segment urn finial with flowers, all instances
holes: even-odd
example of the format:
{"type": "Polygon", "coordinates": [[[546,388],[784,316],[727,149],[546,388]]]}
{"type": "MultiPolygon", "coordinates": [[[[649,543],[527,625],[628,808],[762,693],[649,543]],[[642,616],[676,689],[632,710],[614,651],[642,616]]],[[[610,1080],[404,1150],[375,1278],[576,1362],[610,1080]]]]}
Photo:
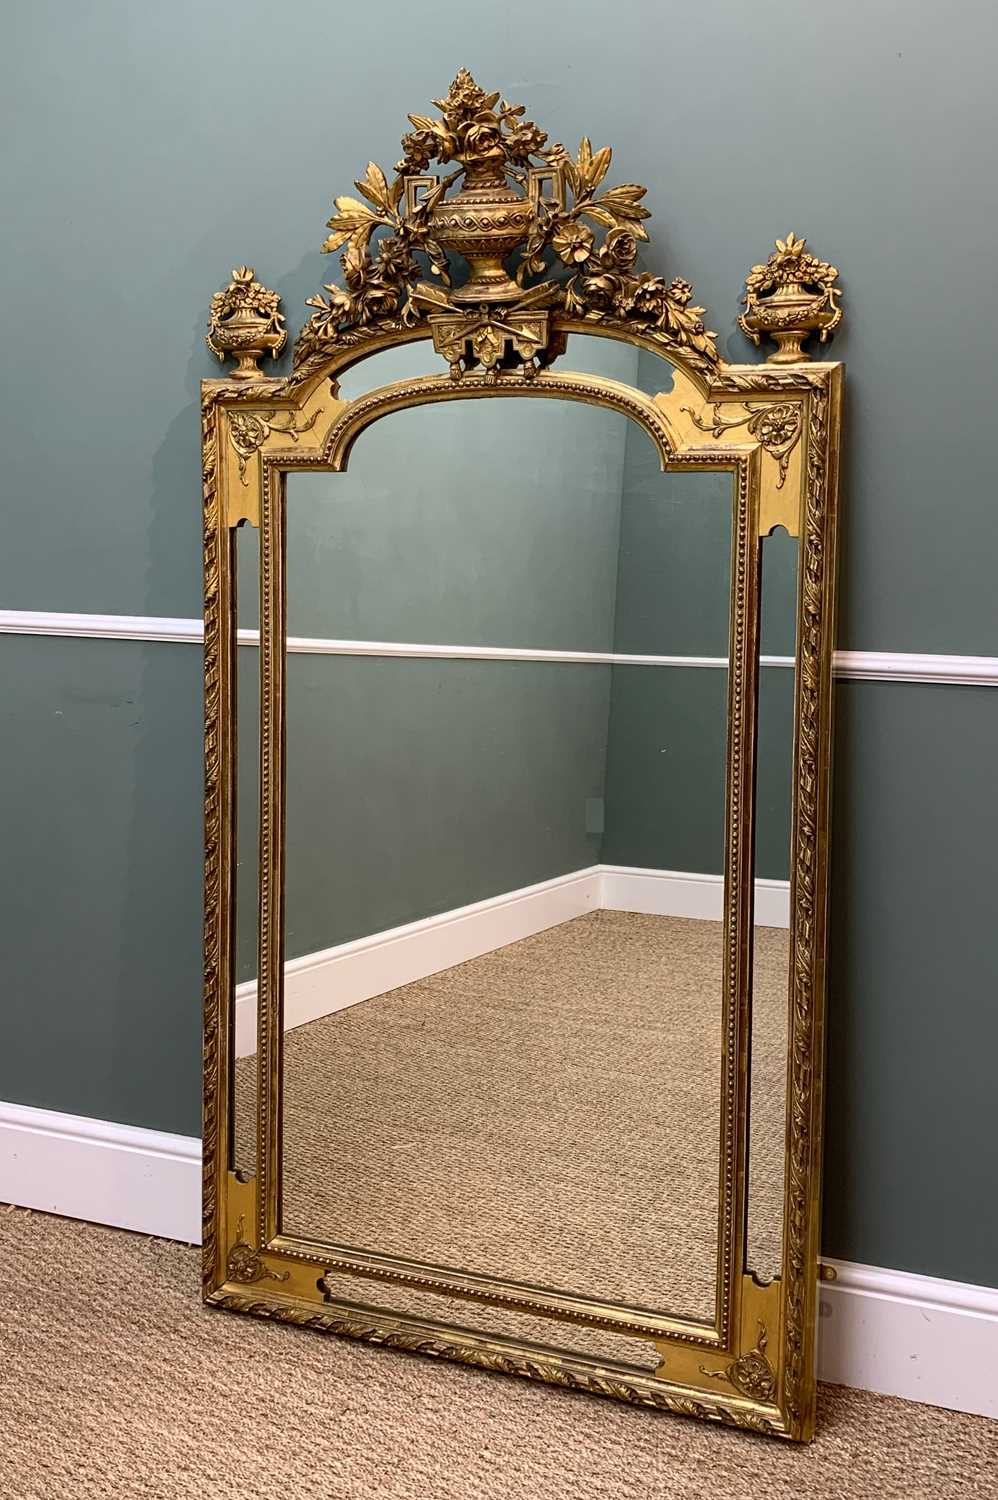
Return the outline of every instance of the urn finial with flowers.
{"type": "Polygon", "coordinates": [[[506,303],[522,298],[522,289],[507,273],[503,262],[528,237],[534,220],[530,200],[508,180],[509,168],[526,167],[531,153],[541,149],[547,137],[534,124],[522,120],[523,108],[501,103],[499,93],[485,93],[467,69],[460,70],[445,98],[433,101],[443,114],[441,119],[410,115],[415,130],[402,139],[407,169],[425,169],[431,160],[460,163],[463,185],[452,197],[439,196],[430,214],[431,231],[442,249],[458,253],[470,264],[470,279],[452,291],[451,300],[458,304],[506,303]]]}

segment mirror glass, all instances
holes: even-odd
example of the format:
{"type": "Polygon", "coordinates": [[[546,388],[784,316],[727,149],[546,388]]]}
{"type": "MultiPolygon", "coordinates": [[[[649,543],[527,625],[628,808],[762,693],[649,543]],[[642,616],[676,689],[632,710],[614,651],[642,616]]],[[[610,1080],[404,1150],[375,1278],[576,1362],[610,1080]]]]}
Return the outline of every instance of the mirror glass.
{"type": "Polygon", "coordinates": [[[237,651],[235,728],[237,776],[235,822],[235,894],[234,953],[235,983],[234,1066],[232,1070],[232,1138],[230,1158],[233,1169],[248,1178],[256,1172],[256,1057],[258,941],[259,919],[258,902],[260,738],[259,733],[260,698],[259,603],[259,531],[245,523],[234,530],[236,618],[240,644],[237,651]]]}
{"type": "MultiPolygon", "coordinates": [[[[657,355],[603,338],[569,333],[564,353],[551,366],[554,372],[569,371],[610,376],[651,395],[671,389],[673,378],[672,367],[657,355]]],[[[342,400],[351,400],[392,382],[422,376],[441,376],[444,372],[441,359],[428,338],[375,352],[337,375],[337,393],[342,400]]]]}
{"type": "MultiPolygon", "coordinates": [[[[287,477],[287,765],[282,1232],[296,1236],[712,1322],[717,1278],[722,986],[722,920],[732,474],[663,472],[650,437],[620,413],[580,403],[534,399],[459,401],[395,413],[360,434],[345,474],[293,473],[287,477]]],[[[585,349],[569,365],[638,384],[639,352],[608,340],[572,340],[585,349]]],[[[656,360],[657,389],[669,386],[669,367],[656,360]]]]}
{"type": "Polygon", "coordinates": [[[782,1253],[790,960],[789,917],[795,671],[794,667],[798,542],[779,527],[761,544],[760,665],[757,731],[755,845],[755,893],[753,943],[753,1002],[749,1147],[749,1189],[747,1231],[747,1267],[762,1281],[769,1281],[780,1272],[782,1253]]]}

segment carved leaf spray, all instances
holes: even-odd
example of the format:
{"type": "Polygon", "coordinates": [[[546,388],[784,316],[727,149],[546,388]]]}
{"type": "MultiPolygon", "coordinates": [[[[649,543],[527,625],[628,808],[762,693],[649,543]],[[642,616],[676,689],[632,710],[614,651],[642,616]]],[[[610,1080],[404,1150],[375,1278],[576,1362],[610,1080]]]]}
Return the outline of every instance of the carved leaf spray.
{"type": "Polygon", "coordinates": [[[507,366],[531,373],[551,361],[564,346],[551,336],[549,313],[560,311],[582,319],[638,327],[667,345],[685,347],[713,366],[718,361],[713,333],[705,328],[690,282],[635,272],[639,243],[647,240],[645,188],[635,184],[604,186],[612,155],[609,146],[594,152],[586,137],[574,158],[524,115],[525,110],[481,89],[466,70],[461,70],[445,98],[435,101],[441,117],[411,115],[392,183],[374,162],[355,186],[365,200],[337,197],[323,251],[340,250],[345,285],[330,284],[307,304],[315,310],[295,344],[295,369],[313,365],[338,347],[363,339],[375,330],[398,331],[428,320],[436,348],[448,359],[454,379],[476,365],[496,374],[507,366]],[[468,263],[469,275],[453,286],[450,256],[457,253],[468,263]],[[433,162],[443,167],[458,164],[447,176],[426,175],[433,162]],[[506,264],[515,254],[519,258],[511,275],[506,264]]]}

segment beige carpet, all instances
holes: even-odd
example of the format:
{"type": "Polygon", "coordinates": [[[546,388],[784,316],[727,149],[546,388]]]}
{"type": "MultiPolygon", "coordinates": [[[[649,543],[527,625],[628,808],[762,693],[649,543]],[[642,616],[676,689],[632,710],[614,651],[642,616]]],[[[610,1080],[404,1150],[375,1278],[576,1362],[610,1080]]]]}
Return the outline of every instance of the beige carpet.
{"type": "MultiPolygon", "coordinates": [[[[714,1297],[721,1035],[721,924],[600,910],[297,1029],[286,1036],[284,1148],[285,1228],[316,1238],[710,1319],[714,1297]]],[[[761,927],[756,934],[750,1264],[763,1277],[778,1271],[782,1202],[788,933],[761,927]]],[[[250,1141],[253,1059],[239,1065],[240,1142],[250,1141]]],[[[434,1316],[456,1316],[440,1306],[420,1308],[434,1316]]]]}
{"type": "Polygon", "coordinates": [[[0,1490],[5,1500],[532,1500],[938,1500],[993,1500],[998,1490],[998,1423],[832,1387],[821,1392],[819,1437],[806,1449],[446,1364],[359,1346],[204,1309],[197,1300],[199,1252],[178,1245],[20,1211],[0,1209],[0,1259],[4,1280],[0,1328],[0,1490]]]}

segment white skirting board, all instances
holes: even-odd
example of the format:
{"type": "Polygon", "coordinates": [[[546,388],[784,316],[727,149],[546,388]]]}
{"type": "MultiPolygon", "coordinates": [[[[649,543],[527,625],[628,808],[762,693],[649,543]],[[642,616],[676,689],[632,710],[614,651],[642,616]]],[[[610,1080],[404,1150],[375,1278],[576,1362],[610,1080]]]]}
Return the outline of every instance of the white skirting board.
{"type": "MultiPolygon", "coordinates": [[[[540,932],[592,910],[604,909],[720,921],[723,908],[723,879],[715,875],[604,865],[596,865],[367,937],[289,960],[285,965],[285,1029],[291,1029],[540,932]]],[[[762,879],[756,881],[756,920],[759,925],[789,927],[789,883],[762,879]]],[[[243,1058],[256,1050],[256,982],[251,980],[236,987],[236,1055],[243,1058]]]]}
{"type": "MultiPolygon", "coordinates": [[[[895,1271],[833,1261],[838,1280],[819,1284],[819,1377],[825,1381],[998,1418],[998,1290],[895,1271]]],[[[191,1243],[200,1239],[200,1140],[15,1105],[0,1104],[0,1201],[191,1243]]]]}
{"type": "Polygon", "coordinates": [[[200,1187],[201,1139],[13,1104],[0,1101],[0,1201],[191,1243],[201,1242],[200,1187]]]}
{"type": "Polygon", "coordinates": [[[819,1376],[822,1380],[947,1408],[998,1418],[998,1289],[831,1260],[838,1279],[819,1284],[819,1376]]]}

